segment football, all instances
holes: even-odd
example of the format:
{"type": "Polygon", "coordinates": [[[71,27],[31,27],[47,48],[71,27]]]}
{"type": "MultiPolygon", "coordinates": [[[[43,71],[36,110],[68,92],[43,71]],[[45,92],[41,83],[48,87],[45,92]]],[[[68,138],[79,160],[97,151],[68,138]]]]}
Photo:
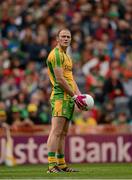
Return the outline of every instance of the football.
{"type": "Polygon", "coordinates": [[[85,110],[89,110],[93,108],[94,104],[94,100],[92,96],[87,94],[82,94],[85,95],[84,101],[87,105],[87,106],[85,110]]]}

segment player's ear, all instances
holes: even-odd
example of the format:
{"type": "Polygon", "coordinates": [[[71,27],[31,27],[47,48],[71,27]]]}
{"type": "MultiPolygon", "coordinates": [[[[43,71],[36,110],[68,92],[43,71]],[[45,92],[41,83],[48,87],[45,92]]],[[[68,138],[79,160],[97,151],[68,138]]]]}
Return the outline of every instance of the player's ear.
{"type": "Polygon", "coordinates": [[[59,37],[57,35],[56,40],[58,43],[59,41],[59,37]]]}

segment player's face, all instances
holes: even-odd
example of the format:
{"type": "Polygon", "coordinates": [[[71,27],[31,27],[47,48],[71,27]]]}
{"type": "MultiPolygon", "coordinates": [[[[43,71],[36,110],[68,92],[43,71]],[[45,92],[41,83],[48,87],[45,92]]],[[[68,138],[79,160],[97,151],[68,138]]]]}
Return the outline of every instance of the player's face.
{"type": "Polygon", "coordinates": [[[57,40],[60,46],[64,47],[68,47],[70,45],[71,41],[71,35],[70,31],[66,30],[62,30],[59,34],[58,39],[57,40]]]}

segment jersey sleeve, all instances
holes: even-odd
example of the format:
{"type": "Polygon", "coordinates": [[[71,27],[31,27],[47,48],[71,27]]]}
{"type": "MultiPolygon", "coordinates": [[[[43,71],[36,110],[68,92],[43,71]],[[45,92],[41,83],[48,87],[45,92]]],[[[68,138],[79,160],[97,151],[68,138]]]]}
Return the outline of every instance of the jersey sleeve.
{"type": "Polygon", "coordinates": [[[62,67],[63,62],[63,58],[62,53],[60,53],[58,48],[55,48],[53,52],[52,53],[52,54],[49,58],[50,63],[51,63],[53,68],[60,67],[62,67]]]}

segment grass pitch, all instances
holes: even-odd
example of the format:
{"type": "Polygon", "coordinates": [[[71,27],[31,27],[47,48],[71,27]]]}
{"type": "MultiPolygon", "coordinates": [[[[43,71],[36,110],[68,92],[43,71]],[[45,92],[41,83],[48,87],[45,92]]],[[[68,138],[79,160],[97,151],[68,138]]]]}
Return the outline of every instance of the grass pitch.
{"type": "Polygon", "coordinates": [[[13,167],[0,166],[0,179],[132,179],[132,163],[122,163],[120,164],[114,163],[112,164],[73,164],[69,166],[72,167],[73,167],[79,170],[81,172],[73,173],[65,173],[65,172],[57,174],[48,174],[46,173],[47,169],[47,165],[21,165],[13,167]]]}

